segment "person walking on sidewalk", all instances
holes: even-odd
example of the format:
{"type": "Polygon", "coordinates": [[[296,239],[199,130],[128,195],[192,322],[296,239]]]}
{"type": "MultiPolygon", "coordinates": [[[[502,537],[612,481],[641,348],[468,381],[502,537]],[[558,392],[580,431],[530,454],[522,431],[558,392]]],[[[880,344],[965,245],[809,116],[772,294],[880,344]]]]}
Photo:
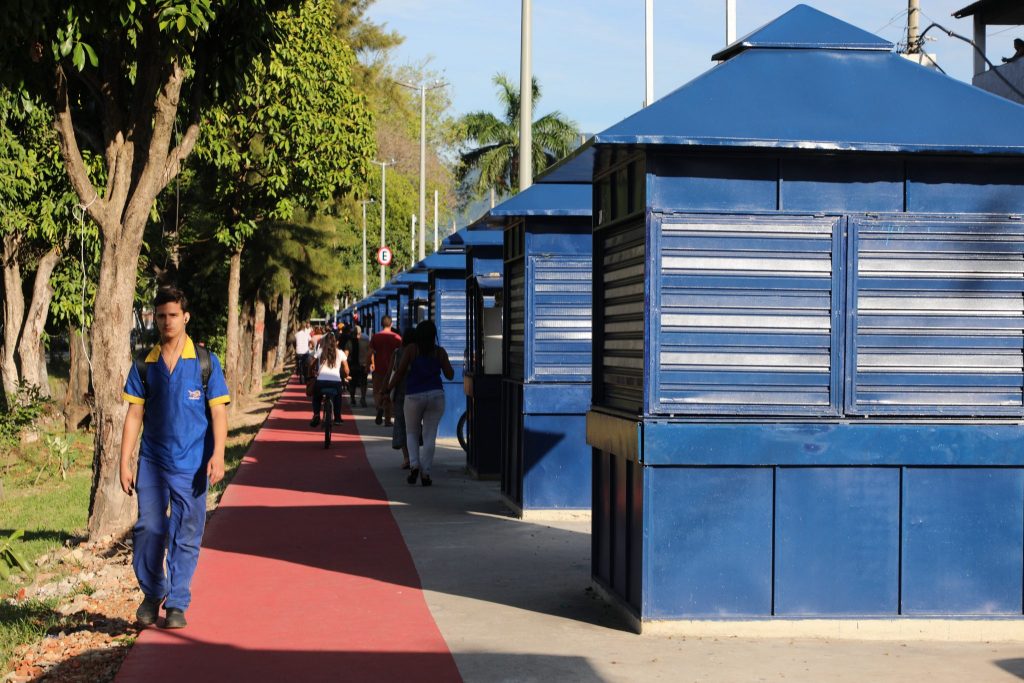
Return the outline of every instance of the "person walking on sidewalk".
{"type": "Polygon", "coordinates": [[[343,379],[349,379],[349,370],[346,354],[337,348],[337,343],[333,334],[325,334],[322,339],[318,351],[316,377],[312,398],[313,418],[309,427],[317,427],[321,420],[321,408],[323,401],[323,391],[329,390],[334,392],[333,407],[333,417],[335,422],[342,423],[341,408],[341,397],[343,385],[343,379]]]}
{"type": "Polygon", "coordinates": [[[381,318],[382,327],[381,331],[373,335],[369,345],[375,406],[377,410],[375,420],[376,424],[380,425],[383,419],[385,426],[392,426],[392,409],[386,388],[391,366],[391,360],[394,353],[401,345],[402,338],[392,330],[392,319],[386,315],[381,318]]]}
{"type": "Polygon", "coordinates": [[[437,332],[435,324],[427,319],[417,326],[414,333],[414,343],[404,349],[400,363],[387,388],[390,392],[399,381],[406,380],[404,414],[411,470],[407,482],[414,485],[419,477],[423,486],[432,485],[431,472],[438,426],[445,409],[445,401],[441,374],[450,381],[455,375],[446,350],[437,343],[437,332]]]}
{"type": "Polygon", "coordinates": [[[145,597],[135,616],[145,626],[156,622],[161,604],[165,611],[164,628],[183,628],[191,597],[190,584],[197,564],[206,516],[207,485],[219,483],[224,477],[229,393],[218,358],[203,347],[197,347],[184,331],[190,317],[186,296],[176,288],[159,289],[153,305],[161,342],[131,366],[123,395],[129,405],[122,432],[120,463],[120,484],[127,495],[137,494],[139,516],[134,528],[133,568],[145,597]],[[137,471],[132,465],[134,450],[143,426],[137,471]]]}
{"type": "MultiPolygon", "coordinates": [[[[406,390],[406,381],[403,379],[394,383],[394,388],[390,396],[394,411],[394,421],[392,435],[392,449],[401,450],[403,457],[402,469],[410,469],[410,458],[407,443],[407,436],[404,412],[404,405],[406,390]]],[[[402,345],[395,353],[392,358],[392,371],[388,381],[397,373],[397,369],[401,362],[401,358],[406,349],[414,342],[414,328],[405,328],[402,335],[402,345]]]]}
{"type": "Polygon", "coordinates": [[[367,390],[367,380],[369,372],[369,340],[359,325],[355,325],[347,346],[345,349],[347,353],[352,377],[352,381],[349,383],[351,404],[356,406],[356,394],[358,389],[361,395],[360,400],[361,407],[367,407],[365,394],[367,390]]]}
{"type": "Polygon", "coordinates": [[[309,362],[312,329],[309,321],[305,321],[302,326],[294,335],[295,343],[296,365],[297,373],[304,384],[307,379],[307,370],[309,362]]]}

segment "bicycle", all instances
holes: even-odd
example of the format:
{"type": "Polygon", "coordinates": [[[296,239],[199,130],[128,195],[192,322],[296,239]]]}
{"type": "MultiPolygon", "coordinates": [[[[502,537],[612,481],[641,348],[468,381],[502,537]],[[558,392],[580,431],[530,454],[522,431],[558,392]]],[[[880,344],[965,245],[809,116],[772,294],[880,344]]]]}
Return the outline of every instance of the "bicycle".
{"type": "Polygon", "coordinates": [[[468,411],[462,414],[457,424],[456,433],[458,441],[460,445],[466,453],[469,453],[470,447],[470,442],[468,420],[468,411]]]}
{"type": "Polygon", "coordinates": [[[340,396],[337,389],[333,388],[324,388],[322,391],[323,400],[322,409],[323,413],[324,441],[324,449],[330,448],[334,416],[334,400],[340,400],[340,396]]]}

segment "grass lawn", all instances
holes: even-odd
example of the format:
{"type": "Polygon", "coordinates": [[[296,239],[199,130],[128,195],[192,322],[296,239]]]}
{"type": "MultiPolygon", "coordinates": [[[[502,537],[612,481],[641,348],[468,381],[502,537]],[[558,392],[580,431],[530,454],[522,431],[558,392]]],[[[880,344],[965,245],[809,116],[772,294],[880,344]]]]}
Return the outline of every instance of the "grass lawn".
{"type": "MultiPolygon", "coordinates": [[[[40,556],[64,546],[65,542],[85,533],[91,480],[92,436],[88,434],[71,434],[70,439],[74,459],[65,479],[61,478],[56,458],[48,460],[48,449],[44,439],[0,456],[0,474],[4,481],[4,496],[0,501],[0,537],[6,537],[15,530],[24,529],[25,533],[16,546],[22,556],[30,563],[40,556]]],[[[19,586],[9,581],[0,580],[0,596],[8,595],[19,586]]]]}

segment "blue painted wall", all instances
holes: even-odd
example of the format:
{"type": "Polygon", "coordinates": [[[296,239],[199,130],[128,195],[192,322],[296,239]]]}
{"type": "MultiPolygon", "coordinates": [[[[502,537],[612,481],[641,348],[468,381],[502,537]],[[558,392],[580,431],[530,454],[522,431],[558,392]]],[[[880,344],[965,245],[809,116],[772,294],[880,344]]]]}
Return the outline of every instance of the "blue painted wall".
{"type": "Polygon", "coordinates": [[[592,238],[587,217],[531,217],[514,222],[506,229],[505,254],[507,268],[504,306],[505,324],[505,386],[502,392],[502,495],[523,511],[550,509],[588,509],[591,504],[591,452],[586,443],[585,413],[590,405],[592,238]]]}
{"type": "Polygon", "coordinates": [[[1016,160],[790,152],[684,154],[669,150],[629,159],[603,157],[611,176],[598,169],[594,200],[604,219],[595,229],[594,349],[594,410],[611,422],[593,426],[593,575],[646,619],[755,616],[1021,616],[1024,612],[1024,303],[1024,163],[1016,160]],[[644,183],[623,170],[629,162],[643,167],[644,183]]]}

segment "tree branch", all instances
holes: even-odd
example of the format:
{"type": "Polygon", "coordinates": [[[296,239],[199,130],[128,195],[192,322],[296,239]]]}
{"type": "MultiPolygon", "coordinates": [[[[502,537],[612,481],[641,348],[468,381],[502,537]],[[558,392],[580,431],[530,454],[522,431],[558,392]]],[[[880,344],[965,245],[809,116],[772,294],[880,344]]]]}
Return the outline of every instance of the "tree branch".
{"type": "Polygon", "coordinates": [[[109,236],[106,212],[107,208],[106,202],[100,197],[91,182],[77,142],[69,101],[67,79],[62,67],[58,65],[56,75],[55,127],[58,137],[60,152],[66,166],[71,184],[85,209],[101,228],[105,236],[109,236]]]}

